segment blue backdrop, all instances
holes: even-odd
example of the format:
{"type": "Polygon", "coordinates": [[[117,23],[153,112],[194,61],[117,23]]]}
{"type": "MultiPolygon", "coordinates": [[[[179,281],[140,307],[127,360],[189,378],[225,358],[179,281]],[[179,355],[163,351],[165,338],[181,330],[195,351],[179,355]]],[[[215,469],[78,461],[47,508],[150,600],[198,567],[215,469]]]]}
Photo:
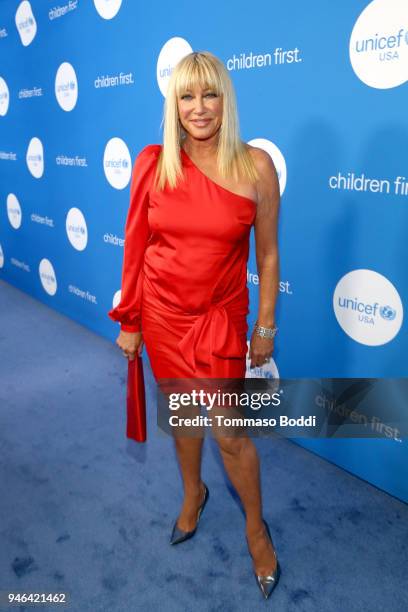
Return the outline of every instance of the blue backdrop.
{"type": "MultiPolygon", "coordinates": [[[[118,329],[106,313],[119,298],[125,217],[128,205],[130,173],[135,156],[146,144],[162,142],[161,119],[168,78],[175,63],[191,50],[210,50],[225,62],[236,89],[242,138],[270,152],[279,173],[282,196],[279,232],[281,279],[277,319],[279,328],[273,362],[256,375],[291,377],[406,377],[408,342],[402,314],[408,290],[407,263],[408,172],[407,157],[408,3],[397,0],[356,0],[342,3],[260,0],[252,5],[242,0],[220,2],[209,0],[200,8],[180,0],[142,3],[125,0],[4,1],[0,5],[0,277],[105,337],[115,339],[118,329]]],[[[297,440],[304,446],[400,498],[408,501],[407,440],[297,440]]],[[[251,299],[250,328],[255,321],[257,306],[257,278],[253,244],[247,272],[251,299]]]]}

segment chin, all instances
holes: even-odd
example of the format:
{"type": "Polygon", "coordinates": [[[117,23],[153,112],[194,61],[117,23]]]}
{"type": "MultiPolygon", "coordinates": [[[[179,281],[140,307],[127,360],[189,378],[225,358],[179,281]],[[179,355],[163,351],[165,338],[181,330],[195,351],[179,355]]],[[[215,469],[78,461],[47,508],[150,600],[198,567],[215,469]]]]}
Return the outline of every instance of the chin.
{"type": "Polygon", "coordinates": [[[199,139],[207,139],[214,136],[217,132],[212,129],[204,129],[206,130],[195,129],[190,132],[190,133],[194,138],[199,139]]]}

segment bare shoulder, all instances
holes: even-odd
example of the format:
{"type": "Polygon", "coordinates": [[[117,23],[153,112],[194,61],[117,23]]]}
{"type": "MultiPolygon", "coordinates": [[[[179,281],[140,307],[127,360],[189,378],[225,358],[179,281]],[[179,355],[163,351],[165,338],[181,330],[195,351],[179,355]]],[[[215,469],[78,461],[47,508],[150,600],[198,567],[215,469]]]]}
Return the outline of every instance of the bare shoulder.
{"type": "Polygon", "coordinates": [[[256,147],[247,143],[246,142],[246,147],[249,152],[251,155],[255,163],[259,164],[266,163],[270,157],[268,153],[263,149],[259,147],[256,147]]]}
{"type": "Polygon", "coordinates": [[[272,194],[277,190],[279,190],[279,182],[275,166],[271,157],[264,149],[247,144],[246,145],[248,150],[251,155],[256,168],[260,177],[257,186],[259,196],[264,197],[272,194]]]}

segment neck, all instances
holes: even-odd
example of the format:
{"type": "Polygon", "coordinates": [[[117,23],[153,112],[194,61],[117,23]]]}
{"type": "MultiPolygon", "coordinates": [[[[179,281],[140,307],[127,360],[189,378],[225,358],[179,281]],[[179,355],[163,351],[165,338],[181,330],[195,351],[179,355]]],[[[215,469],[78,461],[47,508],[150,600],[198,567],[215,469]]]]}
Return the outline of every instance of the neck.
{"type": "Polygon", "coordinates": [[[212,158],[217,155],[218,145],[218,132],[214,135],[207,139],[203,140],[198,139],[191,137],[188,133],[182,144],[182,145],[186,152],[189,156],[203,159],[208,158],[212,158]]]}

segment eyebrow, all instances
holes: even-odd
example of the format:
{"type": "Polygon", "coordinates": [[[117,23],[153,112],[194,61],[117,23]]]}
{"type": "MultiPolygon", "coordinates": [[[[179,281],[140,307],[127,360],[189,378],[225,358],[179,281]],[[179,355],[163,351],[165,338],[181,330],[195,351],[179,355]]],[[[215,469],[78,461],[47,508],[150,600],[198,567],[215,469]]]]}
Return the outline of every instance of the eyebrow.
{"type": "MultiPolygon", "coordinates": [[[[215,88],[209,87],[206,88],[202,90],[205,91],[210,91],[214,89],[215,88]]],[[[189,89],[187,89],[183,92],[186,93],[191,93],[191,90],[189,89]]]]}

